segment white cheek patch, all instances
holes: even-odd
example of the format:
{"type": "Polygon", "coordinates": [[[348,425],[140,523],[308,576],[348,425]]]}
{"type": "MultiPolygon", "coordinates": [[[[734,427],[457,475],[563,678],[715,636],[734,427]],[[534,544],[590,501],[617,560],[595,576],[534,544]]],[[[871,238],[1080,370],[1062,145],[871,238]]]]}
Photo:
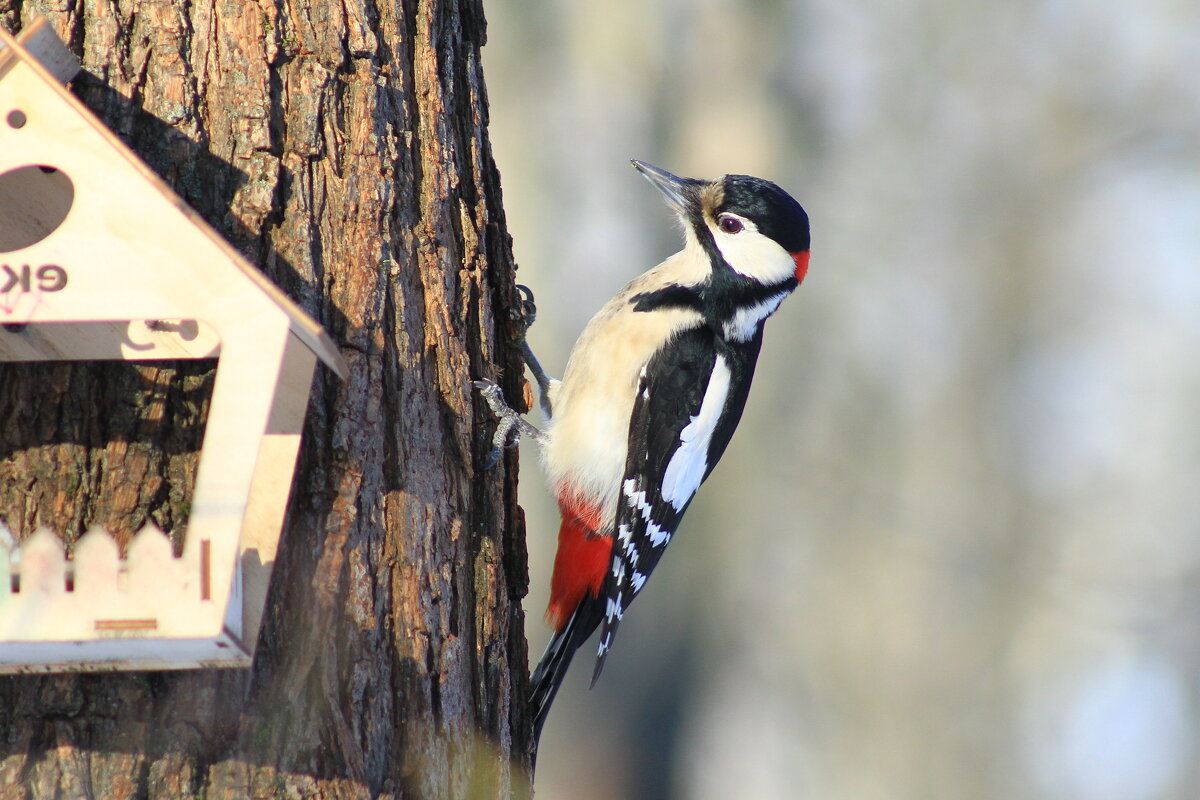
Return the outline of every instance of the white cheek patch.
{"type": "Polygon", "coordinates": [[[708,467],[707,459],[710,442],[728,397],[731,378],[731,372],[723,357],[718,354],[714,361],[713,370],[699,411],[680,432],[680,445],[671,458],[664,473],[661,496],[679,512],[684,508],[700,486],[708,467]]]}
{"type": "Polygon", "coordinates": [[[791,255],[775,241],[759,232],[752,221],[732,214],[743,223],[743,230],[737,233],[726,233],[714,226],[709,226],[715,243],[725,261],[735,271],[742,275],[768,285],[779,283],[795,275],[796,265],[791,255]]]}

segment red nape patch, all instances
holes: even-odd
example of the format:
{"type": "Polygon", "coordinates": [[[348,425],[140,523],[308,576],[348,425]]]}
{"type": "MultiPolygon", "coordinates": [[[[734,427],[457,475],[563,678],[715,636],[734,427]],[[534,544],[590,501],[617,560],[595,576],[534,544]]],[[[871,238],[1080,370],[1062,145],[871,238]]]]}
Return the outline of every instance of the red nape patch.
{"type": "Polygon", "coordinates": [[[546,614],[547,621],[557,634],[562,631],[586,593],[598,595],[611,558],[613,542],[611,535],[603,535],[596,532],[600,524],[601,514],[595,507],[580,502],[565,502],[560,499],[561,522],[558,547],[551,584],[551,598],[546,614]]]}
{"type": "Polygon", "coordinates": [[[802,283],[806,276],[808,270],[809,264],[810,251],[803,251],[796,253],[791,253],[792,257],[795,263],[795,276],[799,284],[802,283]]]}

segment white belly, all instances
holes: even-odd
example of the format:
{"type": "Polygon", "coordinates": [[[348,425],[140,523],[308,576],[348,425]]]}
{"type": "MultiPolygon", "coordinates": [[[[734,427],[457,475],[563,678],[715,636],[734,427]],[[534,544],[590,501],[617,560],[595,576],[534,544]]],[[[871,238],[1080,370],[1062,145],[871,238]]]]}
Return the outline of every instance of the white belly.
{"type": "Polygon", "coordinates": [[[684,249],[629,283],[595,315],[576,342],[561,382],[552,393],[553,417],[546,430],[547,438],[541,453],[551,487],[561,501],[564,495],[599,509],[606,526],[612,526],[625,467],[630,420],[641,370],[659,348],[677,331],[701,324],[702,318],[696,311],[679,308],[635,313],[629,301],[636,295],[672,284],[696,285],[708,275],[711,268],[706,255],[689,235],[684,249]]]}
{"type": "Polygon", "coordinates": [[[542,453],[550,484],[560,498],[566,493],[600,509],[607,526],[612,522],[625,469],[630,420],[642,368],[672,333],[700,323],[697,312],[680,309],[650,313],[632,312],[625,291],[594,318],[577,342],[562,381],[553,395],[554,416],[547,429],[548,437],[542,453]]]}

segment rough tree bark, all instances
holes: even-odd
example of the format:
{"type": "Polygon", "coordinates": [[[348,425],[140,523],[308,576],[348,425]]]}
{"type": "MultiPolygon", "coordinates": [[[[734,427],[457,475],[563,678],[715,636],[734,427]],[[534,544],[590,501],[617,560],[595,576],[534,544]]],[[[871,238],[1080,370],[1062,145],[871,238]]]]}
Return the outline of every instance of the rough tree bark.
{"type": "MultiPolygon", "coordinates": [[[[339,343],[352,371],[344,384],[319,368],[295,486],[253,670],[0,678],[0,799],[67,798],[483,798],[527,795],[530,731],[524,708],[527,662],[520,600],[525,591],[524,532],[512,455],[497,472],[480,476],[486,415],[470,388],[470,378],[502,375],[510,397],[518,395],[510,251],[486,129],[486,104],[479,58],[485,25],[479,0],[193,2],[189,0],[0,0],[0,24],[16,32],[36,13],[45,14],[85,65],[72,90],[190,203],[320,322],[339,343]]],[[[0,513],[21,536],[44,523],[70,541],[95,523],[126,534],[149,521],[185,536],[188,491],[211,377],[211,364],[7,366],[0,374],[0,513]]]]}

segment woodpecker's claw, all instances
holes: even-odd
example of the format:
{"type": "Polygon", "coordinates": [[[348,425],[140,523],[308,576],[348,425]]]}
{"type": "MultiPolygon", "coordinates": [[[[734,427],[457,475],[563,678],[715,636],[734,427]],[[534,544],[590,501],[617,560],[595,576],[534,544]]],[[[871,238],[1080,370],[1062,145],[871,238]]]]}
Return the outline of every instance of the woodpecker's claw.
{"type": "Polygon", "coordinates": [[[535,323],[537,313],[534,295],[531,289],[525,285],[517,284],[516,288],[521,296],[521,313],[523,320],[524,327],[526,330],[535,323]]]}
{"type": "Polygon", "coordinates": [[[492,448],[480,471],[488,471],[495,467],[503,455],[503,450],[516,446],[522,434],[531,436],[540,443],[544,440],[544,433],[526,421],[505,402],[501,388],[495,383],[489,380],[477,380],[472,384],[480,393],[498,419],[497,427],[492,439],[492,448]]]}

